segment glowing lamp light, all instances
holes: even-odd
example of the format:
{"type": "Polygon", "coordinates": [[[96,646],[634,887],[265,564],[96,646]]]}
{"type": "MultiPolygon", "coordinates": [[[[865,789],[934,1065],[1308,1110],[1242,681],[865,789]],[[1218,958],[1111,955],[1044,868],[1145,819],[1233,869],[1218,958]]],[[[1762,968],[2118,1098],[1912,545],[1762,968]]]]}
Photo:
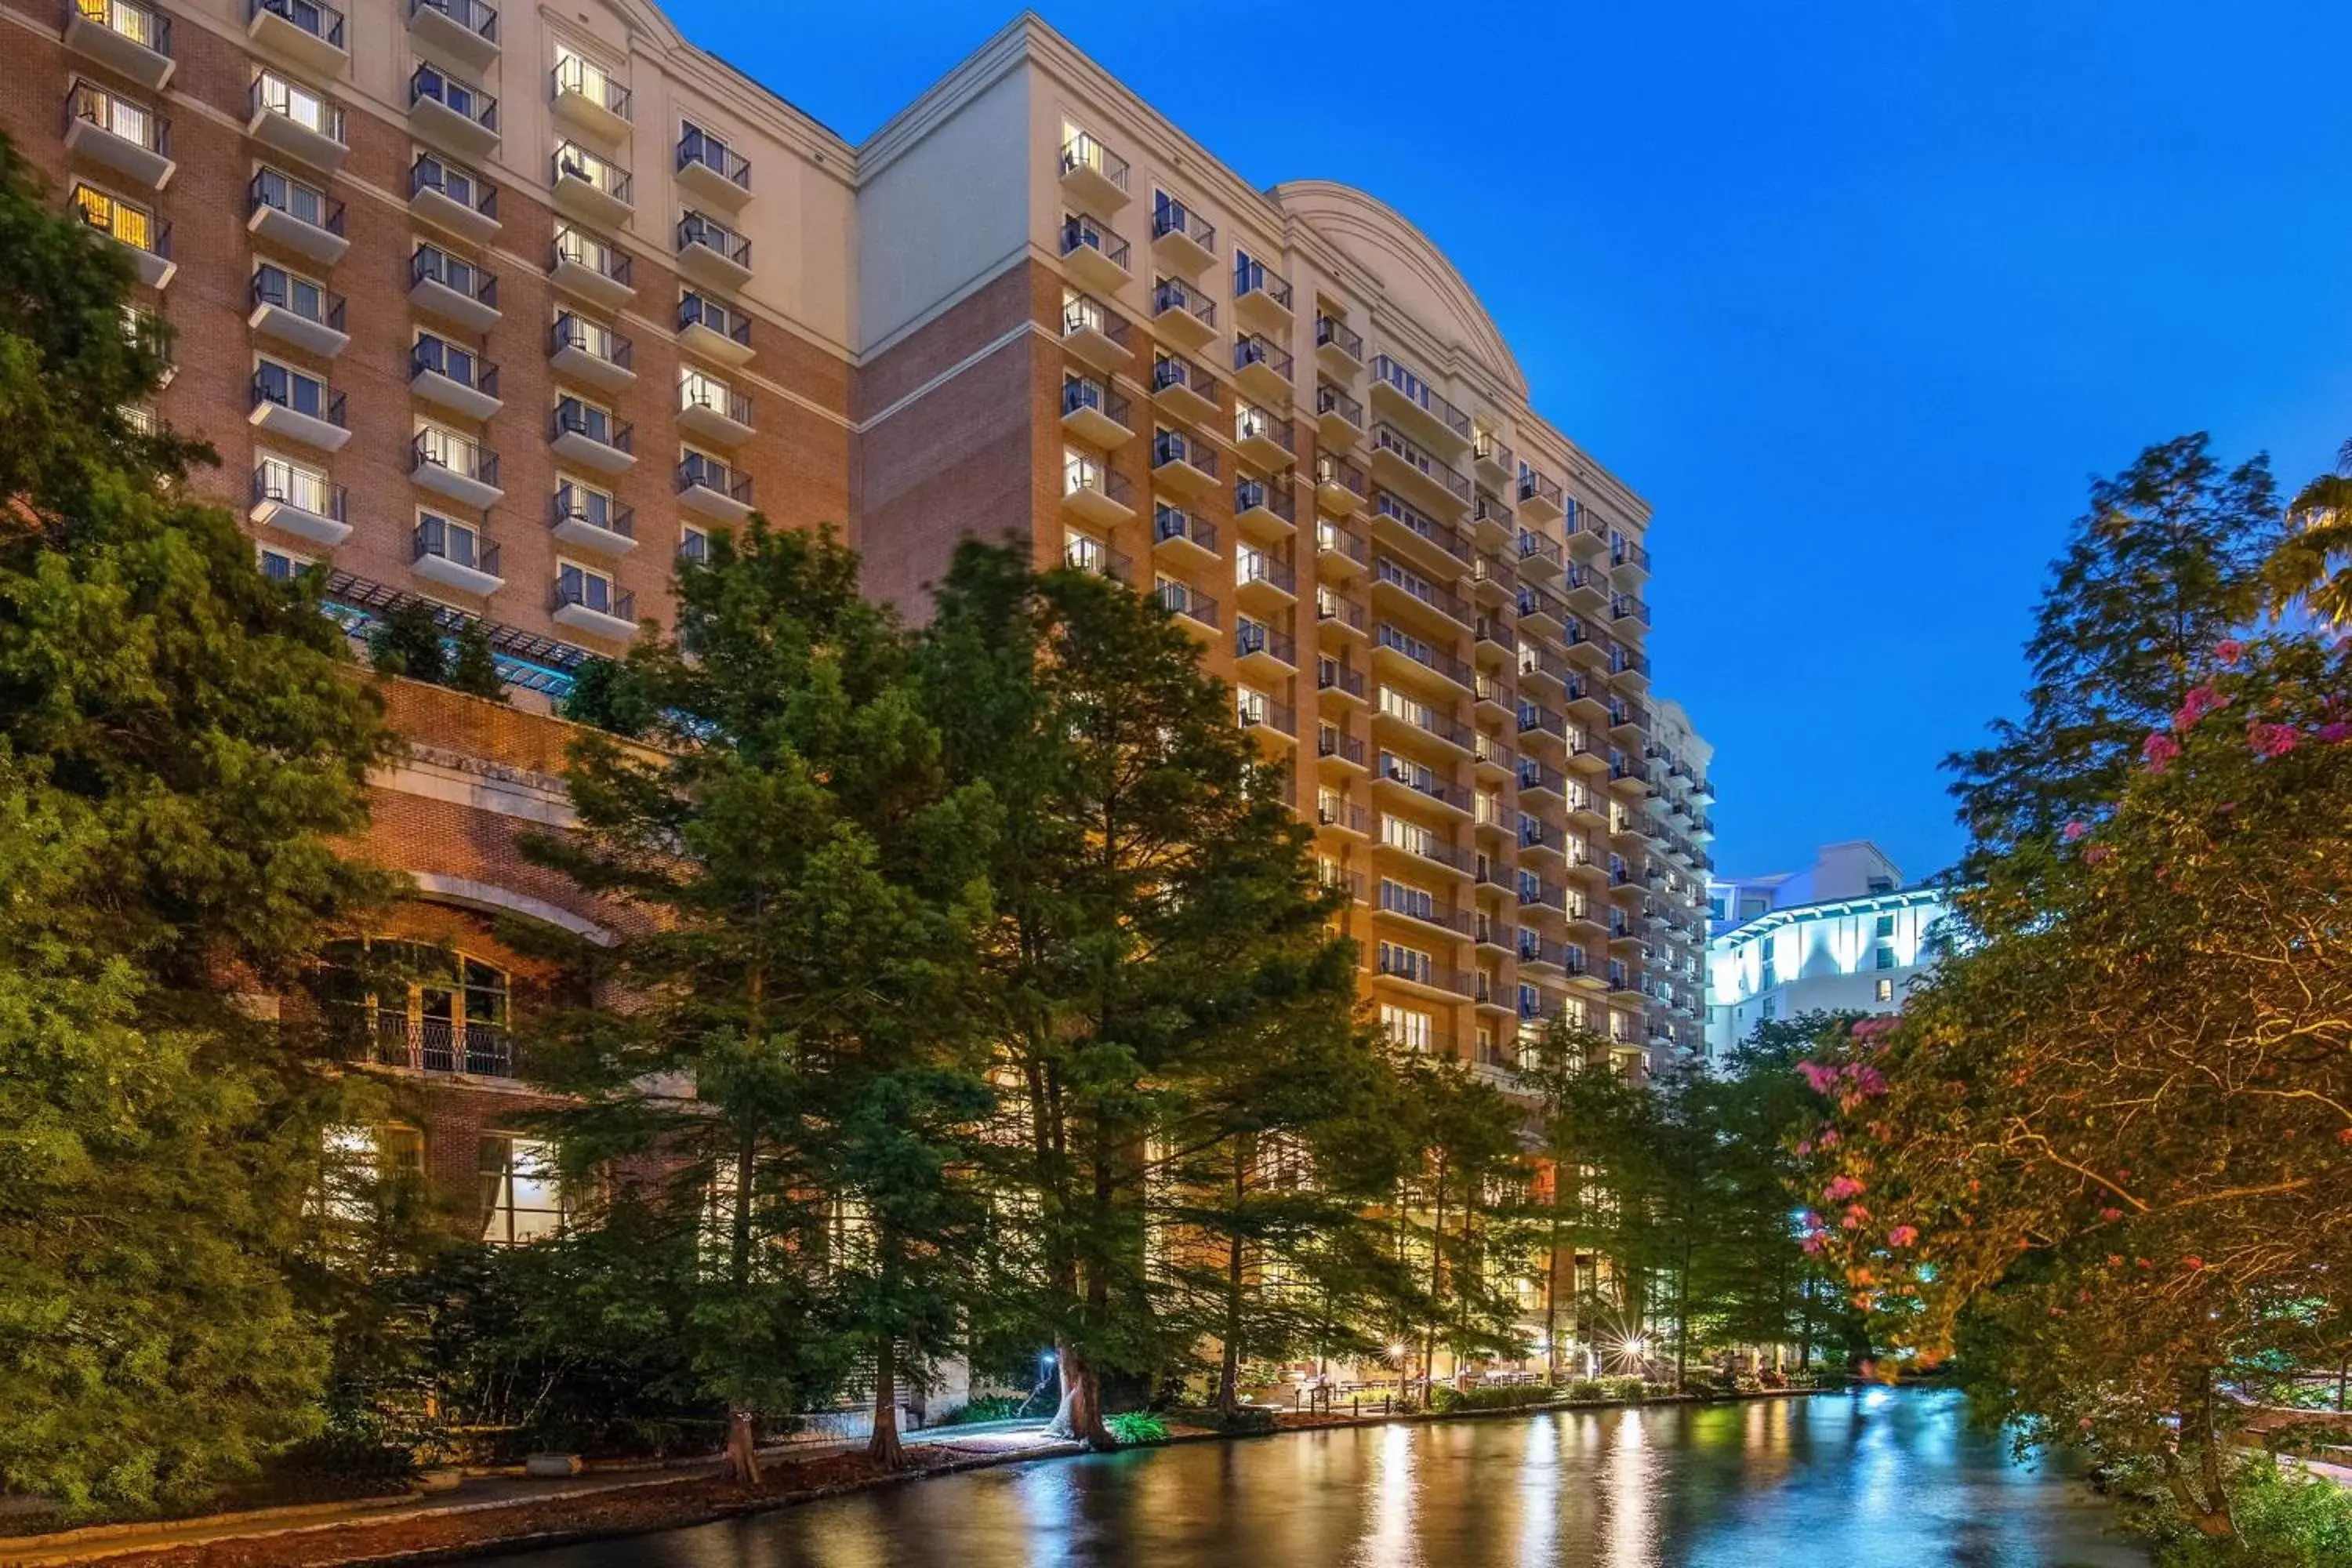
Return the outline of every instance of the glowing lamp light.
{"type": "Polygon", "coordinates": [[[1404,1341],[1399,1340],[1391,1342],[1387,1348],[1391,1360],[1401,1362],[1410,1353],[1410,1347],[1404,1341]]]}

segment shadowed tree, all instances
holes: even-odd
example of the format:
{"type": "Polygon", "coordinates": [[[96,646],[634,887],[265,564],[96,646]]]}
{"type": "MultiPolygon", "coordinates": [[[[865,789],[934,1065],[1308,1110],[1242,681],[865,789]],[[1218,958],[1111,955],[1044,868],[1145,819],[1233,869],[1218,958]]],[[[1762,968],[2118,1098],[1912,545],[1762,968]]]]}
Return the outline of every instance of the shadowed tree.
{"type": "Polygon", "coordinates": [[[2298,491],[2286,510],[2287,530],[2263,569],[2269,609],[2283,616],[2298,605],[2338,629],[2352,624],[2352,439],[2341,447],[2336,470],[2314,478],[2298,491]]]}

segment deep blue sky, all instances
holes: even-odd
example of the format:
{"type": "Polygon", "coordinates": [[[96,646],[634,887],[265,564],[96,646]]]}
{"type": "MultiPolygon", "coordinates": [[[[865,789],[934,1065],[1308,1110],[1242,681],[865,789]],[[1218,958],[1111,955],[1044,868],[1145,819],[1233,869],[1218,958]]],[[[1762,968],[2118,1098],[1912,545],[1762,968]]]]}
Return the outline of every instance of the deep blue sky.
{"type": "MultiPolygon", "coordinates": [[[[1936,763],[2017,701],[2030,609],[2090,474],[2119,468],[2144,445],[2202,427],[2231,458],[2266,448],[2288,486],[2326,466],[2352,427],[2352,223],[2344,215],[2352,104],[2337,76],[2352,50],[2352,5],[2268,0],[1827,0],[1822,4],[1412,5],[1265,0],[1239,7],[1045,4],[1046,19],[1255,184],[1314,176],[1358,184],[1410,216],[1454,259],[1517,351],[1543,413],[1652,501],[1657,690],[1682,699],[1717,750],[1718,867],[1733,874],[1800,867],[1819,842],[1872,837],[1916,878],[1941,868],[1959,848],[1936,763]]],[[[1003,4],[765,5],[670,0],[686,32],[856,141],[1010,19],[1003,4]]]]}

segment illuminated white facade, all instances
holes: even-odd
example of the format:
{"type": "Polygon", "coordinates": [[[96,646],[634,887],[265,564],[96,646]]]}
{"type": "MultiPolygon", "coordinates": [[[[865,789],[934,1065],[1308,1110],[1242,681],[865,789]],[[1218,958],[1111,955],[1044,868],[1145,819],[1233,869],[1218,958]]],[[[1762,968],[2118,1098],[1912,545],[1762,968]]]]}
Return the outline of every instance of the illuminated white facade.
{"type": "Polygon", "coordinates": [[[1816,1012],[1890,1013],[1900,1009],[1912,981],[1933,963],[1932,932],[1948,911],[1942,889],[1930,887],[1904,888],[1898,868],[1866,840],[1828,847],[1811,871],[1711,884],[1710,910],[1717,929],[1708,946],[1707,1057],[1717,1061],[1760,1023],[1816,1012]]]}

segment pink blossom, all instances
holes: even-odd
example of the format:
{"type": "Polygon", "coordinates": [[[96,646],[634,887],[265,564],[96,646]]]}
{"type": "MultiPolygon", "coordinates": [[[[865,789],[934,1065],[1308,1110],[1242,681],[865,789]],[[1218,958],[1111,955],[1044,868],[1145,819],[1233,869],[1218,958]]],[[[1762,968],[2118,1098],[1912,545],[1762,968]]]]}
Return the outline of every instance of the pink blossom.
{"type": "Polygon", "coordinates": [[[2352,722],[2337,720],[2323,725],[2315,731],[2315,739],[2326,744],[2341,744],[2352,739],[2352,722]]]}
{"type": "Polygon", "coordinates": [[[2121,1209],[2110,1206],[2102,1208],[2099,1212],[2099,1216],[2102,1221],[2111,1223],[2120,1220],[2123,1216],[2121,1209]]]}
{"type": "Polygon", "coordinates": [[[2235,666],[2243,655],[2243,645],[2235,639],[2223,639],[2216,645],[2214,651],[2216,658],[2226,666],[2235,666]]]}
{"type": "Polygon", "coordinates": [[[2064,826],[2062,834],[2063,841],[2069,843],[2075,842],[2086,835],[2090,830],[2088,824],[2079,819],[2069,820],[2064,826]]]}
{"type": "Polygon", "coordinates": [[[2142,758],[2151,772],[2161,773],[2181,752],[2181,746],[2172,736],[2158,731],[2150,733],[2144,742],[2141,750],[2142,758]]]}
{"type": "Polygon", "coordinates": [[[1842,1227],[1850,1231],[1860,1229],[1870,1218],[1869,1211],[1863,1205],[1855,1204],[1847,1207],[1840,1221],[1842,1227]]]}
{"type": "Polygon", "coordinates": [[[2298,731],[2290,724],[2256,722],[2249,723],[2247,733],[2248,743],[2257,755],[2266,758],[2284,756],[2294,750],[2299,740],[2298,731]]]}
{"type": "Polygon", "coordinates": [[[1817,1146],[1825,1151],[1836,1147],[1842,1141],[1841,1133],[1833,1127],[1826,1127],[1819,1135],[1817,1146]]]}
{"type": "Polygon", "coordinates": [[[2182,706],[2172,717],[2172,727],[2176,732],[2184,732],[2194,726],[2204,716],[2227,705],[2229,700],[2210,684],[2200,684],[2186,693],[2182,706]]]}
{"type": "Polygon", "coordinates": [[[2193,1271],[2202,1270],[2205,1266],[2201,1257],[2195,1255],[2189,1255],[2185,1257],[2183,1260],[2185,1267],[2193,1271]]]}
{"type": "Polygon", "coordinates": [[[2095,866],[2109,858],[2113,852],[2112,847],[2105,845],[2093,845],[2084,850],[2083,858],[2085,864],[2095,866]]]}
{"type": "Polygon", "coordinates": [[[1890,1246],[1898,1248],[1908,1247],[1916,1244],[1918,1238],[1918,1231],[1912,1225],[1905,1224],[1893,1226],[1888,1233],[1887,1238],[1890,1246]]]}
{"type": "Polygon", "coordinates": [[[1826,1237],[1824,1234],[1817,1232],[1806,1235],[1801,1243],[1801,1248],[1807,1255],[1817,1255],[1824,1250],[1826,1244],[1826,1237]]]}
{"type": "Polygon", "coordinates": [[[1873,1097],[1885,1094],[1888,1090],[1887,1081],[1878,1069],[1864,1065],[1856,1064],[1846,1068],[1846,1074],[1856,1092],[1864,1097],[1873,1097]]]}
{"type": "Polygon", "coordinates": [[[1823,1194],[1826,1201],[1836,1203],[1856,1195],[1865,1190],[1863,1183],[1850,1175],[1841,1174],[1832,1179],[1825,1186],[1823,1194]]]}
{"type": "Polygon", "coordinates": [[[1810,1141],[1798,1142],[1794,1149],[1795,1154],[1801,1158],[1810,1156],[1813,1152],[1813,1145],[1810,1141]]]}
{"type": "Polygon", "coordinates": [[[1816,1094],[1827,1094],[1834,1086],[1837,1075],[1835,1068],[1809,1061],[1798,1063],[1797,1070],[1816,1094]]]}

